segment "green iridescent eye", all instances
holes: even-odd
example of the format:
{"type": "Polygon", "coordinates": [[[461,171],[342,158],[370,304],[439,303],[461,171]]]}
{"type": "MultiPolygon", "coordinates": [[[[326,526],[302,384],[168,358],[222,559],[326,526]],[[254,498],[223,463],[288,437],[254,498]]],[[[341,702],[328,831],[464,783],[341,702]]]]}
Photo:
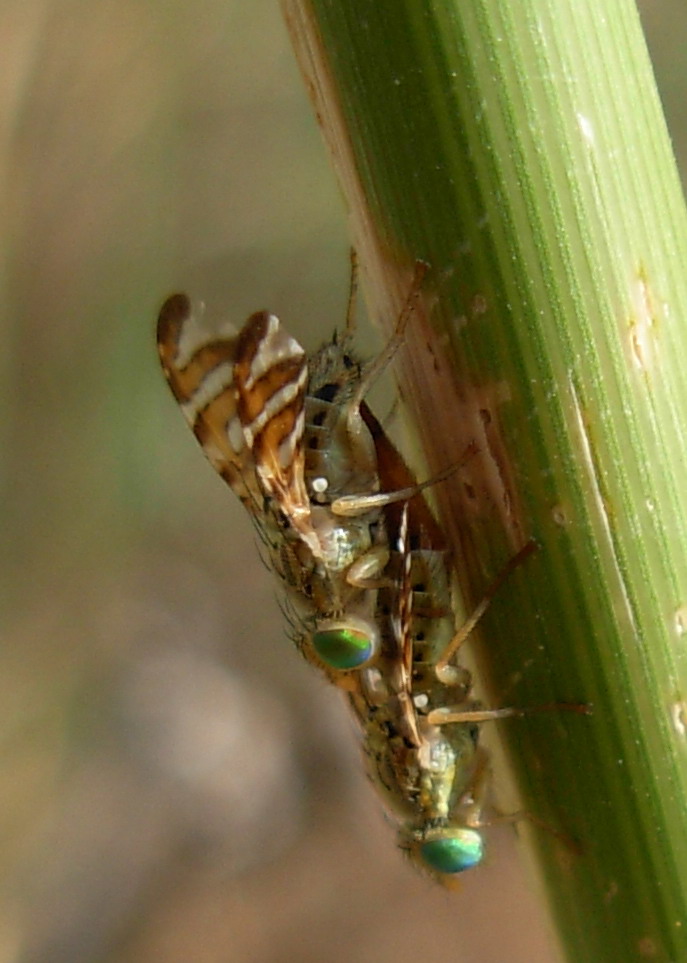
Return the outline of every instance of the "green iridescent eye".
{"type": "Polygon", "coordinates": [[[322,627],[313,633],[312,640],[312,645],[320,659],[328,666],[335,669],[344,670],[356,669],[369,662],[376,648],[376,639],[371,632],[349,623],[340,623],[322,627]]]}
{"type": "Polygon", "coordinates": [[[465,828],[451,831],[452,835],[425,841],[420,847],[420,854],[423,861],[431,869],[442,874],[455,874],[474,867],[482,861],[483,855],[483,844],[481,836],[474,830],[465,828]]]}

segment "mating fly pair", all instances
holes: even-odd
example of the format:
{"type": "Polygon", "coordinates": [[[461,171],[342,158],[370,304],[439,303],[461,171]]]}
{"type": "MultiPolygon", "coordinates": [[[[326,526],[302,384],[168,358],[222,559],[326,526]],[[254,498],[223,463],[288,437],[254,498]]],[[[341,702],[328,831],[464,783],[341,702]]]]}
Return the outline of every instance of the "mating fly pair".
{"type": "MultiPolygon", "coordinates": [[[[158,321],[158,346],[163,370],[175,397],[208,459],[247,507],[287,594],[298,644],[304,656],[346,692],[361,729],[369,773],[399,823],[399,843],[426,870],[442,881],[482,861],[482,840],[478,831],[488,773],[485,753],[478,749],[478,723],[516,713],[511,710],[483,711],[470,697],[472,680],[468,671],[454,663],[455,653],[477,618],[456,635],[447,553],[440,530],[407,467],[363,399],[397,349],[427,268],[419,263],[410,296],[390,343],[372,363],[362,365],[350,350],[356,275],[354,271],[345,333],[309,357],[271,313],[252,314],[239,333],[227,326],[211,331],[185,295],[174,295],[163,304],[158,321]]],[[[531,551],[531,544],[514,558],[509,570],[531,551]]]]}

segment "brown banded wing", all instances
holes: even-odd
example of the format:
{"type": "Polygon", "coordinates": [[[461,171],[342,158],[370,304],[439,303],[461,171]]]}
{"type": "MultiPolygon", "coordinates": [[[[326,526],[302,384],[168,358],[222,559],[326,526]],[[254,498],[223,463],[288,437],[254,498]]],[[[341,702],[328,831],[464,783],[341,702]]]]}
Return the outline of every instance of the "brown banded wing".
{"type": "Polygon", "coordinates": [[[161,364],[171,390],[211,464],[237,494],[251,514],[260,517],[266,512],[265,500],[270,501],[315,552],[317,540],[310,523],[310,507],[304,483],[302,442],[304,392],[307,379],[307,362],[302,347],[284,331],[276,317],[264,311],[252,315],[238,334],[229,324],[213,330],[204,323],[202,309],[194,309],[187,295],[177,294],[166,300],[158,316],[157,337],[161,364]]]}
{"type": "Polygon", "coordinates": [[[305,393],[308,377],[307,359],[301,345],[283,329],[277,317],[267,312],[257,312],[249,318],[237,337],[234,367],[234,384],[238,418],[246,446],[252,451],[255,468],[261,488],[267,498],[273,499],[278,508],[315,554],[319,552],[319,542],[312,526],[310,503],[305,483],[303,442],[305,393]]]}

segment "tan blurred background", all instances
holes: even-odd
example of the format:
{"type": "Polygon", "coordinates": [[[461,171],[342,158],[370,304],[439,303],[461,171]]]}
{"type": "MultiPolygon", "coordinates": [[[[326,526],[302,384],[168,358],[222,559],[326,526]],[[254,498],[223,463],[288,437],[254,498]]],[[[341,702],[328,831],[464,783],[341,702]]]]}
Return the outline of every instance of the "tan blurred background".
{"type": "MultiPolygon", "coordinates": [[[[0,963],[192,963],[360,961],[364,963],[550,963],[553,954],[516,861],[512,829],[491,830],[488,866],[466,876],[461,892],[450,896],[413,872],[395,851],[394,836],[361,772],[355,734],[337,696],[290,650],[272,579],[260,564],[250,524],[238,502],[206,465],[161,380],[153,342],[153,321],[163,296],[184,288],[239,323],[258,307],[275,309],[308,348],[315,347],[344,316],[347,279],[346,216],[315,127],[274,0],[5,1],[0,12],[0,66],[3,257],[2,356],[3,611],[0,686],[0,963]]],[[[681,0],[655,0],[645,5],[646,25],[678,155],[685,161],[687,9],[681,0]]]]}

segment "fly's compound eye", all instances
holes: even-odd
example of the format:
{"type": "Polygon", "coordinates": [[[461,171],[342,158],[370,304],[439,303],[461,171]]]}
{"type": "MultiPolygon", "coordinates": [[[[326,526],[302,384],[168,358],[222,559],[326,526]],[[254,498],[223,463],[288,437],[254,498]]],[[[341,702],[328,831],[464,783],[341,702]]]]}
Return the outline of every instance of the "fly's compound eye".
{"type": "Polygon", "coordinates": [[[320,622],[312,636],[312,645],[317,655],[326,666],[336,670],[353,670],[366,666],[376,655],[379,648],[379,633],[374,625],[356,617],[351,617],[345,620],[320,622]]]}
{"type": "Polygon", "coordinates": [[[479,833],[475,830],[467,828],[442,829],[441,834],[433,838],[428,838],[421,842],[417,850],[420,860],[427,868],[436,873],[451,875],[459,873],[478,865],[483,860],[483,841],[479,833]]]}

